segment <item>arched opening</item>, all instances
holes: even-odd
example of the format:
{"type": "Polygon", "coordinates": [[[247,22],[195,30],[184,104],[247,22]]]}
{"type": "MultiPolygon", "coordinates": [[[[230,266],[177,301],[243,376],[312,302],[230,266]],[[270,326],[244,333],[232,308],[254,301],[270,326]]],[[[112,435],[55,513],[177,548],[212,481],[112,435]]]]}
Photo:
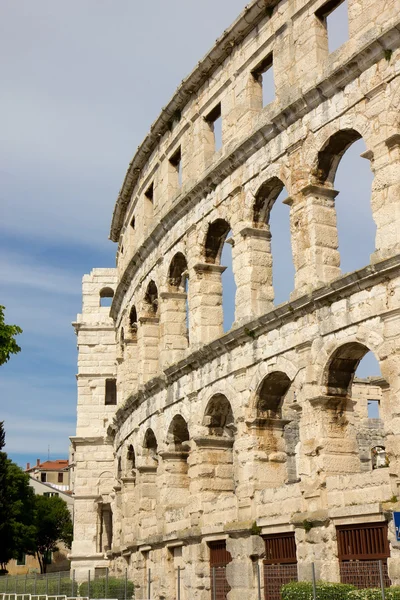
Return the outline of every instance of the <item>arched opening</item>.
{"type": "Polygon", "coordinates": [[[377,446],[385,446],[384,439],[383,423],[378,419],[373,419],[368,416],[368,403],[374,401],[379,405],[387,386],[386,382],[379,376],[379,365],[367,346],[359,342],[348,342],[337,348],[328,362],[325,379],[327,394],[324,410],[321,414],[325,415],[325,444],[332,449],[325,454],[337,454],[334,463],[330,457],[330,464],[337,464],[337,468],[344,472],[368,471],[372,469],[372,461],[371,448],[377,446]]]}
{"type": "Polygon", "coordinates": [[[163,461],[162,466],[161,482],[163,498],[165,499],[164,504],[173,507],[184,504],[185,499],[188,500],[189,482],[188,471],[189,443],[189,433],[186,420],[180,415],[175,415],[170,424],[167,435],[168,451],[162,454],[163,461]]]}
{"type": "Polygon", "coordinates": [[[264,284],[269,289],[265,292],[268,300],[277,304],[287,301],[294,286],[294,268],[291,242],[290,221],[290,208],[282,202],[289,196],[282,181],[277,177],[273,177],[262,184],[255,197],[253,208],[253,227],[266,231],[266,235],[263,239],[264,243],[264,258],[265,280],[264,284]]]}
{"type": "Polygon", "coordinates": [[[155,283],[152,279],[148,285],[144,299],[145,309],[148,316],[158,316],[158,308],[159,304],[158,297],[158,290],[155,283]]]}
{"type": "Polygon", "coordinates": [[[236,431],[233,412],[230,402],[225,395],[218,393],[212,396],[208,402],[205,411],[202,424],[204,428],[204,436],[194,439],[197,446],[193,461],[196,471],[204,472],[204,476],[198,481],[192,480],[190,492],[207,491],[220,499],[222,493],[232,493],[235,488],[233,452],[234,436],[236,431]]]}
{"type": "Polygon", "coordinates": [[[163,294],[164,302],[164,316],[163,323],[164,347],[167,349],[170,356],[172,351],[178,351],[171,357],[173,362],[181,358],[181,351],[187,348],[189,339],[189,310],[188,295],[189,287],[188,266],[185,256],[179,251],[173,258],[170,265],[168,275],[168,287],[169,293],[163,294]]]}
{"type": "Polygon", "coordinates": [[[234,418],[230,402],[228,400],[223,394],[215,394],[209,401],[205,413],[204,420],[204,424],[208,429],[210,435],[218,436],[231,437],[233,436],[235,431],[234,418]]]}
{"type": "MultiPolygon", "coordinates": [[[[220,288],[215,294],[215,301],[217,306],[222,306],[222,331],[227,331],[231,328],[235,318],[235,305],[236,285],[233,270],[232,243],[232,232],[229,223],[222,219],[218,219],[209,225],[204,247],[205,257],[205,262],[220,267],[212,270],[209,276],[218,281],[220,288]]],[[[213,280],[212,284],[218,282],[213,280]]]]}
{"type": "Polygon", "coordinates": [[[152,279],[147,286],[142,305],[142,313],[139,318],[140,326],[138,330],[138,354],[140,358],[138,374],[139,383],[144,384],[159,373],[159,361],[160,355],[159,348],[160,338],[159,315],[159,298],[157,286],[152,279]]]}
{"type": "Polygon", "coordinates": [[[107,287],[100,290],[100,295],[99,293],[100,301],[100,306],[103,307],[110,307],[112,303],[112,300],[114,296],[114,292],[112,288],[107,287]]]}
{"type": "Polygon", "coordinates": [[[127,474],[131,475],[132,473],[133,475],[135,468],[136,470],[136,461],[135,452],[132,444],[128,446],[126,461],[127,459],[127,474]]]}
{"type": "Polygon", "coordinates": [[[143,445],[145,455],[155,458],[157,457],[158,444],[154,433],[152,429],[150,428],[146,431],[145,435],[143,445]]]}
{"type": "Polygon", "coordinates": [[[354,406],[354,418],[362,472],[387,467],[389,463],[385,448],[385,436],[382,404],[385,396],[389,391],[389,387],[382,377],[379,363],[372,351],[367,351],[356,367],[350,393],[354,406]]]}
{"type": "Polygon", "coordinates": [[[372,216],[371,203],[371,191],[373,176],[370,167],[369,161],[364,158],[366,147],[361,135],[355,129],[346,129],[338,132],[329,138],[323,149],[318,154],[318,160],[317,175],[321,183],[334,187],[339,192],[335,200],[338,242],[338,246],[340,257],[340,266],[343,273],[359,269],[370,263],[370,255],[375,251],[375,244],[376,226],[372,216]]]}
{"type": "Polygon", "coordinates": [[[180,415],[176,415],[173,419],[168,430],[168,435],[167,437],[169,445],[173,447],[176,452],[187,452],[187,447],[184,442],[188,442],[190,438],[187,424],[184,418],[180,415]]]}
{"type": "Polygon", "coordinates": [[[256,420],[250,424],[257,438],[257,446],[263,465],[263,472],[265,479],[265,485],[272,487],[297,481],[297,459],[296,452],[299,442],[299,429],[298,414],[291,409],[290,405],[293,400],[291,390],[291,381],[287,374],[281,371],[275,371],[270,373],[264,378],[259,387],[256,400],[256,420]]]}
{"type": "Polygon", "coordinates": [[[129,316],[129,324],[131,337],[133,341],[136,341],[137,337],[138,323],[138,319],[136,307],[133,305],[131,308],[129,316]]]}

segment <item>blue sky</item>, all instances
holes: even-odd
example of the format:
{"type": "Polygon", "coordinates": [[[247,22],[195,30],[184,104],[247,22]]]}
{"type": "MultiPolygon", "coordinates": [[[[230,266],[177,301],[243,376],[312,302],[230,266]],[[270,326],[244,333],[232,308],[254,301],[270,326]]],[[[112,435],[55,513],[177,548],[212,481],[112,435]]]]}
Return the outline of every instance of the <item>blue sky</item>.
{"type": "MultiPolygon", "coordinates": [[[[0,303],[6,306],[6,322],[19,324],[25,332],[18,338],[23,351],[0,368],[0,420],[5,420],[7,453],[20,464],[40,458],[58,458],[68,456],[68,436],[74,434],[76,409],[76,340],[71,324],[81,307],[80,290],[82,276],[94,267],[114,266],[116,246],[107,239],[114,203],[128,164],[149,127],[181,81],[244,7],[244,0],[175,0],[146,3],[129,0],[58,0],[3,0],[0,7],[0,74],[2,85],[0,100],[0,277],[0,303]]],[[[343,266],[344,272],[363,265],[373,250],[373,226],[369,220],[370,176],[368,162],[359,158],[361,150],[356,143],[345,157],[336,184],[347,188],[337,199],[341,250],[349,257],[343,266]]],[[[271,218],[274,256],[274,273],[278,302],[286,299],[292,286],[287,206],[277,202],[271,218]]],[[[228,294],[232,299],[231,282],[227,282],[228,294]]],[[[337,33],[343,32],[343,22],[339,22],[337,33]]],[[[232,302],[226,307],[228,320],[232,302]]]]}

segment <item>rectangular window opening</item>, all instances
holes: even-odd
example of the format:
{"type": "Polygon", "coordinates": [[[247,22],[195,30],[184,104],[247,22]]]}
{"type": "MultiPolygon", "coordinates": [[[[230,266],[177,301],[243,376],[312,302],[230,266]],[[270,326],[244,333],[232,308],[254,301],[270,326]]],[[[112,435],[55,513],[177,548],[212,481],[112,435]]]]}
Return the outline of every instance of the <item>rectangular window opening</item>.
{"type": "Polygon", "coordinates": [[[47,481],[47,477],[45,472],[44,474],[42,471],[41,476],[41,482],[45,482],[47,481]]]}
{"type": "Polygon", "coordinates": [[[222,147],[222,120],[221,103],[218,103],[205,119],[214,135],[214,147],[215,151],[219,151],[222,147]]]}
{"type": "Polygon", "coordinates": [[[380,404],[379,400],[368,400],[367,406],[368,412],[368,419],[379,419],[380,417],[380,404]]]}
{"type": "Polygon", "coordinates": [[[154,197],[154,185],[152,182],[151,184],[148,188],[145,193],[145,197],[151,202],[153,203],[154,197]]]}
{"type": "Polygon", "coordinates": [[[179,188],[182,184],[182,162],[181,151],[181,147],[179,147],[171,157],[170,160],[171,165],[176,169],[178,180],[178,182],[179,188]]]}
{"type": "Polygon", "coordinates": [[[130,223],[131,228],[134,229],[135,229],[135,217],[132,217],[132,219],[130,223]]]}
{"type": "Polygon", "coordinates": [[[17,563],[16,561],[17,566],[25,566],[26,564],[26,555],[27,554],[23,553],[17,558],[17,563]]]}
{"type": "Polygon", "coordinates": [[[116,405],[117,403],[117,395],[116,380],[114,379],[106,379],[105,394],[105,405],[116,405]]]}
{"type": "Polygon", "coordinates": [[[63,483],[63,473],[58,473],[58,483],[63,483]]]}
{"type": "Polygon", "coordinates": [[[349,37],[348,8],[348,0],[328,0],[315,14],[325,26],[327,32],[329,53],[331,53],[348,41],[349,37]]]}
{"type": "Polygon", "coordinates": [[[275,88],[273,66],[273,56],[270,52],[252,72],[253,77],[260,85],[262,89],[262,106],[264,107],[269,104],[275,100],[275,88]]]}

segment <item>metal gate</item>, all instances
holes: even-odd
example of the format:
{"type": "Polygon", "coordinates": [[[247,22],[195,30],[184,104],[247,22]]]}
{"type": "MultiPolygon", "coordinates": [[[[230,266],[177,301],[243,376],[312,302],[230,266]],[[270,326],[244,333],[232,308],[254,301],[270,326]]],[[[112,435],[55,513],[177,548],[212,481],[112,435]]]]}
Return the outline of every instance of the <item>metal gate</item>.
{"type": "Polygon", "coordinates": [[[281,600],[281,589],[284,584],[298,580],[297,569],[297,562],[295,536],[293,532],[264,536],[265,546],[264,573],[264,582],[265,600],[281,600]]]}
{"type": "Polygon", "coordinates": [[[226,549],[226,542],[224,541],[209,542],[210,554],[210,569],[211,591],[211,600],[227,600],[227,595],[231,588],[228,583],[226,577],[226,565],[232,561],[231,554],[226,549]]]}
{"type": "Polygon", "coordinates": [[[341,583],[350,583],[360,588],[380,587],[380,569],[381,569],[386,588],[391,585],[387,568],[387,559],[390,555],[387,523],[381,522],[379,523],[368,523],[361,525],[336,526],[341,579],[341,583]]]}

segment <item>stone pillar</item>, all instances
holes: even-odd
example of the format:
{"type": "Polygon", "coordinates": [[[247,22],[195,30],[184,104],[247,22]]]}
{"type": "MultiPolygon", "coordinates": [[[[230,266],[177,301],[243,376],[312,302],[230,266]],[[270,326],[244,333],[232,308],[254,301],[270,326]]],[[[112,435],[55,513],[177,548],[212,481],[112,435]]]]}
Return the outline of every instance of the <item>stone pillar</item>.
{"type": "Polygon", "coordinates": [[[190,331],[189,336],[192,344],[206,344],[219,337],[223,334],[223,317],[222,294],[222,285],[221,276],[227,267],[205,263],[197,263],[194,267],[195,275],[190,279],[189,292],[189,304],[191,308],[190,315],[190,331]]]}
{"type": "MultiPolygon", "coordinates": [[[[247,537],[228,538],[226,543],[227,551],[231,553],[232,560],[226,567],[226,578],[231,589],[227,596],[228,600],[258,600],[258,580],[257,567],[261,557],[265,550],[265,545],[263,539],[257,535],[252,535],[247,537]]],[[[262,582],[262,565],[260,565],[260,578],[262,582]]]]}
{"type": "Polygon", "coordinates": [[[187,315],[186,308],[187,294],[183,292],[161,292],[160,296],[161,300],[160,311],[160,333],[161,347],[160,356],[161,368],[164,369],[170,365],[182,359],[185,351],[188,347],[188,336],[187,315]]]}
{"type": "Polygon", "coordinates": [[[138,502],[136,480],[136,474],[132,474],[130,477],[126,476],[121,479],[122,487],[121,491],[122,499],[122,523],[123,521],[121,546],[123,550],[135,544],[137,536],[136,522],[138,502]]]}
{"type": "Polygon", "coordinates": [[[159,370],[159,318],[145,316],[139,318],[140,325],[138,329],[138,350],[140,361],[138,371],[138,384],[144,384],[158,374],[159,370]]]}
{"type": "Polygon", "coordinates": [[[237,288],[236,295],[236,305],[235,318],[236,322],[247,321],[262,315],[273,308],[274,293],[272,281],[272,269],[271,236],[268,224],[262,228],[248,227],[243,228],[235,238],[235,242],[233,246],[233,270],[237,288]]]}
{"type": "Polygon", "coordinates": [[[376,240],[375,246],[376,250],[371,258],[372,262],[377,262],[400,252],[400,207],[399,203],[400,193],[400,134],[394,134],[385,141],[386,151],[374,159],[373,168],[375,176],[372,186],[372,198],[371,202],[373,217],[377,225],[376,240]]]}
{"type": "Polygon", "coordinates": [[[348,397],[323,396],[310,399],[307,413],[303,417],[303,424],[301,430],[303,452],[313,463],[313,469],[309,472],[319,474],[323,481],[327,476],[351,473],[359,473],[361,468],[355,429],[353,423],[353,408],[354,402],[348,397]]]}
{"type": "Polygon", "coordinates": [[[297,195],[286,200],[291,208],[290,214],[292,246],[295,270],[295,290],[292,296],[297,297],[312,290],[313,288],[325,285],[340,275],[340,257],[338,249],[338,239],[335,204],[334,199],[339,192],[327,187],[318,185],[308,185],[297,195]]]}
{"type": "Polygon", "coordinates": [[[182,506],[186,506],[189,496],[188,457],[188,453],[180,451],[168,451],[160,453],[162,460],[160,467],[160,472],[158,478],[158,483],[160,498],[160,502],[165,513],[171,507],[182,506]]]}
{"type": "Polygon", "coordinates": [[[155,511],[157,504],[158,493],[157,486],[157,475],[158,465],[154,462],[154,466],[145,464],[138,467],[138,474],[139,476],[137,485],[138,489],[137,493],[139,514],[139,520],[138,524],[139,528],[138,532],[141,540],[145,540],[149,537],[157,533],[157,516],[155,511]]]}

